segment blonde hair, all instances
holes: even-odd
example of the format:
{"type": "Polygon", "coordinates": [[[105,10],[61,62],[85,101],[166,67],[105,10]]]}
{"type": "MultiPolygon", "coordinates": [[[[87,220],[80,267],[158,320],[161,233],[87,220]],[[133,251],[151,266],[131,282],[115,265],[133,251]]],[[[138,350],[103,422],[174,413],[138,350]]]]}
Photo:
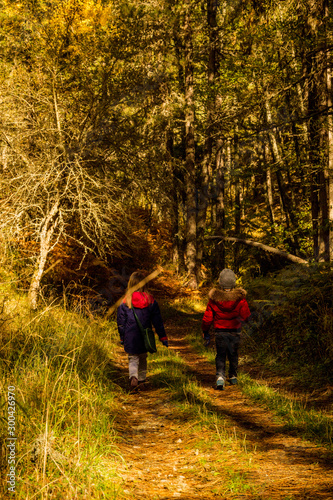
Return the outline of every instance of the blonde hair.
{"type": "Polygon", "coordinates": [[[141,287],[136,289],[136,290],[130,290],[134,287],[147,277],[147,274],[143,271],[137,271],[132,273],[129,279],[127,287],[125,299],[126,304],[130,309],[132,306],[132,296],[134,292],[135,291],[137,291],[142,292],[146,294],[148,292],[148,288],[146,283],[142,286],[141,287]]]}

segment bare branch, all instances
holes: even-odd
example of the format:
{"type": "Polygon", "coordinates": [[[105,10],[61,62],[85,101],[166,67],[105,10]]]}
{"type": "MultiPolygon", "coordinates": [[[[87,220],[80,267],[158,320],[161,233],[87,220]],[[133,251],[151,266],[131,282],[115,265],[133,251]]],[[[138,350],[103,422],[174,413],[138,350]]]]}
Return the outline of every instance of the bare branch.
{"type": "Polygon", "coordinates": [[[280,256],[286,258],[286,259],[298,264],[307,264],[309,262],[296,256],[270,246],[257,242],[251,240],[233,237],[215,236],[211,236],[206,239],[216,239],[221,240],[219,244],[223,241],[228,241],[240,243],[259,248],[263,250],[280,256]]]}

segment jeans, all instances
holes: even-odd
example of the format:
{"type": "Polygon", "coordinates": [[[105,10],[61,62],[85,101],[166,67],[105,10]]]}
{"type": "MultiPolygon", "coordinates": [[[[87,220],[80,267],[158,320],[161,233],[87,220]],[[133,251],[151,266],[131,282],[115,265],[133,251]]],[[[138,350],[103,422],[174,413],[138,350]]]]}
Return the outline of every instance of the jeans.
{"type": "Polygon", "coordinates": [[[226,368],[226,360],[228,357],[229,365],[229,377],[237,377],[238,365],[238,350],[240,342],[240,334],[236,333],[232,333],[221,330],[216,330],[215,336],[216,348],[217,353],[215,358],[216,366],[216,376],[218,377],[222,376],[226,380],[225,372],[226,368]]]}
{"type": "Polygon", "coordinates": [[[140,382],[144,381],[146,379],[147,365],[147,353],[141,353],[143,354],[133,355],[128,354],[129,366],[129,376],[130,380],[133,377],[137,378],[140,382]]]}

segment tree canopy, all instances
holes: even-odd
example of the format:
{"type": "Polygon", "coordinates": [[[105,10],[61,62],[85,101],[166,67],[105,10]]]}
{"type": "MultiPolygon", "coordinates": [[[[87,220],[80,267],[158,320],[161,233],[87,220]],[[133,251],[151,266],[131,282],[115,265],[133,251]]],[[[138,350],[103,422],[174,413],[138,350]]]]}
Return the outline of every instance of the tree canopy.
{"type": "Polygon", "coordinates": [[[202,1],[154,0],[129,2],[86,0],[49,1],[43,0],[2,0],[0,33],[1,197],[0,224],[6,237],[20,245],[28,239],[31,243],[34,269],[31,273],[30,293],[34,304],[46,263],[58,245],[70,240],[82,248],[81,261],[89,252],[111,263],[114,258],[133,259],[136,244],[135,209],[146,210],[144,226],[148,235],[154,225],[168,223],[169,231],[162,236],[170,243],[168,259],[179,270],[186,271],[189,286],[197,288],[207,269],[213,274],[226,265],[233,266],[236,271],[245,267],[261,267],[261,257],[237,244],[236,240],[249,240],[307,261],[331,262],[333,258],[333,185],[331,57],[332,23],[331,5],[325,0],[276,0],[202,1]]]}

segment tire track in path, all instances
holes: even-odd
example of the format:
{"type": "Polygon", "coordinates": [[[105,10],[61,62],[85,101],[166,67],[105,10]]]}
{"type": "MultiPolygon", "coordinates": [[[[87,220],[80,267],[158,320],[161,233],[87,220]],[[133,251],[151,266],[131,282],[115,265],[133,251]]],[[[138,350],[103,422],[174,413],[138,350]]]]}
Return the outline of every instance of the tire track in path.
{"type": "MultiPolygon", "coordinates": [[[[124,465],[117,471],[123,482],[125,498],[155,500],[169,500],[175,498],[186,500],[209,499],[293,500],[333,500],[333,463],[325,449],[287,433],[283,425],[276,420],[271,412],[250,402],[237,386],[227,386],[224,391],[216,391],[213,386],[214,380],[214,367],[202,356],[196,354],[184,338],[189,327],[176,325],[171,318],[166,323],[171,349],[175,350],[185,361],[189,372],[197,380],[209,397],[213,411],[228,418],[229,425],[240,440],[245,440],[249,449],[249,459],[252,463],[252,472],[244,471],[244,477],[255,485],[256,493],[245,490],[240,493],[232,493],[225,463],[223,467],[217,468],[216,457],[221,456],[221,443],[212,442],[197,448],[197,442],[206,437],[196,431],[190,432],[191,422],[184,421],[175,409],[165,390],[147,385],[147,390],[124,396],[121,413],[115,421],[122,439],[119,450],[124,459],[124,465]]],[[[232,452],[226,452],[225,462],[232,468],[239,466],[237,458],[232,452]]],[[[125,382],[127,376],[127,356],[122,352],[119,366],[125,382]]]]}
{"type": "Polygon", "coordinates": [[[184,339],[188,329],[178,327],[172,330],[173,346],[180,354],[186,362],[191,372],[209,395],[217,412],[230,417],[237,428],[237,432],[244,436],[257,451],[256,460],[260,467],[258,479],[262,482],[267,498],[284,498],[293,495],[295,499],[318,499],[333,500],[333,462],[326,449],[287,433],[283,425],[276,420],[270,411],[252,402],[244,396],[238,386],[227,386],[224,391],[216,391],[212,384],[215,382],[215,368],[202,356],[197,355],[184,339]]]}

